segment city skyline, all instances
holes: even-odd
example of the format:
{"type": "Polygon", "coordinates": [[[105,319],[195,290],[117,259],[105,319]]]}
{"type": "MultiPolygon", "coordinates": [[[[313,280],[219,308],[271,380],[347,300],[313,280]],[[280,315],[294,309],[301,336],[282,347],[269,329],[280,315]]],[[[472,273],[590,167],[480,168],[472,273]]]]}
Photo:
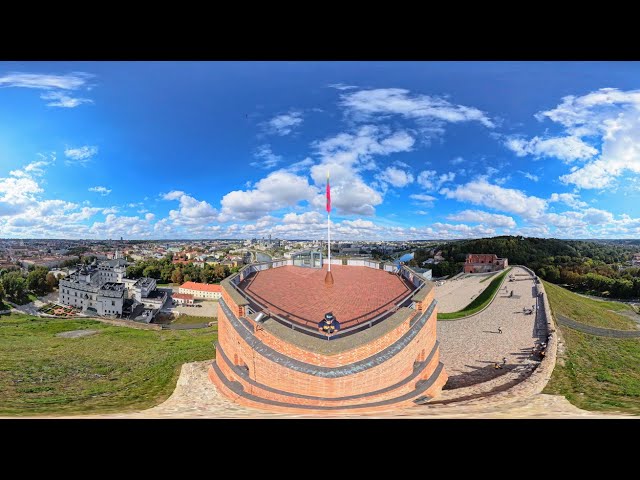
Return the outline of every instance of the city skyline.
{"type": "Polygon", "coordinates": [[[567,238],[634,238],[640,233],[640,182],[640,93],[637,83],[639,64],[619,62],[0,62],[0,238],[157,239],[260,238],[270,234],[283,239],[322,239],[326,236],[325,185],[327,171],[331,172],[333,239],[375,240],[450,239],[510,235],[567,238]]]}

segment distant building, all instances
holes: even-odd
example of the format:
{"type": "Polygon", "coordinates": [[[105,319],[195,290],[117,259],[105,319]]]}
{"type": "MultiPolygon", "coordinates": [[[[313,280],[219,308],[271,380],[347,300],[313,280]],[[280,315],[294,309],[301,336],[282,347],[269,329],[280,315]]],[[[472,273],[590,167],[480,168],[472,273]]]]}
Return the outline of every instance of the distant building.
{"type": "Polygon", "coordinates": [[[640,266],[640,253],[637,253],[633,255],[632,261],[632,265],[636,266],[640,266]]]}
{"type": "Polygon", "coordinates": [[[494,254],[468,254],[465,261],[464,268],[464,273],[478,273],[499,271],[505,269],[508,265],[508,259],[504,258],[499,258],[494,254]]]}
{"type": "Polygon", "coordinates": [[[193,295],[194,298],[199,299],[211,300],[214,299],[220,299],[222,293],[220,285],[208,284],[193,282],[189,281],[179,287],[179,294],[188,294],[193,295]]]}
{"type": "MultiPolygon", "coordinates": [[[[125,302],[139,306],[140,313],[143,309],[158,310],[163,306],[167,296],[166,292],[156,290],[156,280],[151,278],[126,279],[126,260],[119,258],[117,252],[115,259],[82,266],[59,282],[59,303],[66,305],[80,308],[83,312],[103,316],[122,316],[125,302]]],[[[149,322],[154,314],[147,315],[149,322]]]]}
{"type": "Polygon", "coordinates": [[[178,293],[174,293],[172,296],[173,300],[178,304],[181,305],[185,304],[190,305],[194,303],[194,296],[191,294],[178,293]]]}

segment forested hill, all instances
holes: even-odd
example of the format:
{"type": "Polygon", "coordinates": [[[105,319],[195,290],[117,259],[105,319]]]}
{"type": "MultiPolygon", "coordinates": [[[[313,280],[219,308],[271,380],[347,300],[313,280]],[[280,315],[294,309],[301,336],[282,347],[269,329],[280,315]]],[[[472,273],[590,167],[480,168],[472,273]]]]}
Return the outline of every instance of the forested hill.
{"type": "MultiPolygon", "coordinates": [[[[445,261],[433,266],[433,277],[451,275],[461,271],[467,253],[493,253],[502,258],[507,257],[510,264],[519,264],[527,266],[535,270],[539,276],[554,283],[567,284],[579,290],[608,295],[617,298],[640,297],[640,270],[636,267],[619,270],[618,266],[624,266],[630,259],[632,254],[640,251],[640,246],[617,242],[566,240],[519,237],[520,236],[503,236],[497,237],[452,242],[439,246],[445,261]]],[[[431,256],[427,250],[416,251],[414,259],[418,265],[431,256]]]]}

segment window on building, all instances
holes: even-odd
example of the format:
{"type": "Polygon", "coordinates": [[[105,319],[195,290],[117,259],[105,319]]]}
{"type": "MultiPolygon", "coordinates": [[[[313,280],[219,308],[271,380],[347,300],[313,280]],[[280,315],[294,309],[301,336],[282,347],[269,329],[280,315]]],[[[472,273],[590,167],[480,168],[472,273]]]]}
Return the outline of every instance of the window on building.
{"type": "Polygon", "coordinates": [[[112,306],[115,306],[115,301],[112,301],[112,306]]]}

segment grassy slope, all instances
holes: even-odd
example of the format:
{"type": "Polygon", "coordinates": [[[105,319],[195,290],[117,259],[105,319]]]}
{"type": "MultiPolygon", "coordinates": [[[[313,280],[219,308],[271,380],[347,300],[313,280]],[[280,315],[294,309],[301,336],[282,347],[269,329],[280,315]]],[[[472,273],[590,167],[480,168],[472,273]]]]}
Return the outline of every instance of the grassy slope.
{"type": "MultiPolygon", "coordinates": [[[[560,327],[566,350],[564,365],[557,363],[551,378],[543,393],[564,395],[573,405],[583,409],[640,414],[640,339],[617,339],[595,336],[576,331],[570,328],[560,327]]],[[[606,310],[623,310],[628,306],[611,302],[599,302],[582,297],[549,283],[545,282],[545,287],[553,313],[560,312],[580,322],[611,328],[619,328],[619,316],[606,310]]]]}
{"type": "Polygon", "coordinates": [[[550,380],[543,393],[563,395],[575,406],[588,410],[615,411],[640,415],[640,339],[617,339],[588,335],[569,328],[560,327],[566,346],[567,356],[564,365],[557,364],[550,380]]]}
{"type": "Polygon", "coordinates": [[[180,367],[183,363],[209,359],[214,356],[213,342],[217,335],[212,328],[183,331],[152,331],[109,326],[98,322],[87,320],[46,319],[14,314],[0,317],[0,415],[69,414],[98,413],[144,409],[160,403],[170,395],[175,387],[180,367]],[[57,338],[55,333],[78,329],[100,329],[100,334],[77,339],[57,338]]]}
{"type": "Polygon", "coordinates": [[[446,313],[438,313],[438,320],[456,319],[470,315],[479,311],[487,305],[494,297],[498,290],[503,279],[511,269],[507,269],[492,280],[485,290],[469,304],[463,309],[456,312],[446,313]]]}
{"type": "Polygon", "coordinates": [[[554,284],[544,281],[544,286],[550,301],[552,304],[555,312],[559,313],[579,322],[593,326],[607,328],[622,330],[636,330],[636,323],[631,319],[614,312],[635,312],[631,307],[625,304],[617,302],[602,301],[590,299],[576,294],[554,284]]]}
{"type": "Polygon", "coordinates": [[[489,275],[487,275],[486,278],[482,279],[479,283],[483,283],[494,277],[498,272],[496,272],[489,275]]]}
{"type": "Polygon", "coordinates": [[[172,324],[198,324],[212,322],[218,319],[214,317],[201,317],[189,315],[181,315],[173,321],[172,324]]]}

